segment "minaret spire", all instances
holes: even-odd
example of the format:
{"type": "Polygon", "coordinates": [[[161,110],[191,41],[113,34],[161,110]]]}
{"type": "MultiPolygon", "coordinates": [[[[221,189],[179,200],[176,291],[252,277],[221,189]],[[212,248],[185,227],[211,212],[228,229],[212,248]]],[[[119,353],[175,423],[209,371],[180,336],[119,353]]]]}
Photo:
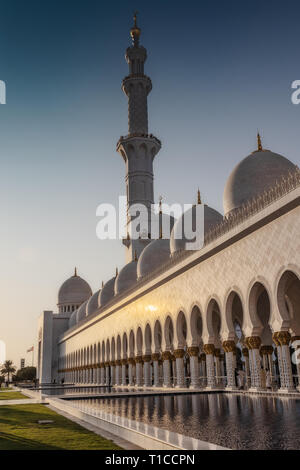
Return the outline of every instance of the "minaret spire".
{"type": "Polygon", "coordinates": [[[125,57],[129,67],[129,74],[122,80],[122,89],[128,99],[128,135],[120,138],[117,144],[117,150],[121,155],[126,165],[126,178],[127,208],[128,212],[127,223],[129,237],[122,242],[127,248],[127,262],[134,260],[134,251],[137,250],[137,257],[148,242],[150,242],[147,234],[151,232],[149,223],[151,211],[151,205],[154,203],[153,176],[153,161],[161,146],[161,142],[151,134],[148,133],[148,110],[147,99],[152,87],[152,83],[150,78],[144,74],[144,67],[147,57],[147,51],[139,42],[141,31],[137,24],[137,12],[134,13],[134,26],[130,29],[130,33],[132,40],[132,45],[126,49],[125,57]],[[147,209],[148,216],[143,225],[149,227],[145,232],[147,240],[141,232],[139,239],[132,236],[130,224],[133,219],[129,213],[129,208],[135,204],[143,204],[147,209]]]}
{"type": "Polygon", "coordinates": [[[259,131],[257,134],[257,143],[258,151],[262,151],[263,150],[261,138],[259,131]]]}

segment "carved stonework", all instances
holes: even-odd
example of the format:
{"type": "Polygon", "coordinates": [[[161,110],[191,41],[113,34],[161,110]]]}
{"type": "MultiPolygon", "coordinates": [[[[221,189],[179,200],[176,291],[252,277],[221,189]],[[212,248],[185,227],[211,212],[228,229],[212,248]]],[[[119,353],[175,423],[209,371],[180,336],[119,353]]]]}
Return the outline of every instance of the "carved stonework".
{"type": "Polygon", "coordinates": [[[175,350],[174,351],[174,355],[176,359],[179,358],[183,358],[185,353],[186,352],[182,349],[177,349],[175,350]]]}
{"type": "Polygon", "coordinates": [[[272,336],[273,341],[277,347],[280,346],[280,341],[279,343],[278,336],[279,332],[275,332],[272,336]]]}
{"type": "Polygon", "coordinates": [[[209,354],[213,355],[214,354],[214,350],[215,350],[214,344],[205,344],[203,347],[203,349],[206,355],[211,355],[209,354]]]}
{"type": "Polygon", "coordinates": [[[171,360],[171,352],[169,351],[165,351],[163,352],[162,353],[162,359],[165,360],[171,360]]]}
{"type": "Polygon", "coordinates": [[[291,338],[291,336],[289,332],[287,331],[279,331],[277,337],[279,341],[281,346],[285,345],[288,346],[290,342],[291,338]]]}
{"type": "Polygon", "coordinates": [[[264,345],[262,346],[261,346],[260,350],[260,354],[263,355],[269,355],[273,353],[273,347],[268,345],[264,345]]]}
{"type": "Polygon", "coordinates": [[[160,354],[158,353],[153,353],[151,356],[152,360],[155,361],[159,361],[160,359],[160,354]]]}
{"type": "Polygon", "coordinates": [[[261,345],[261,341],[260,337],[256,336],[251,336],[246,338],[246,342],[249,349],[259,349],[260,345],[261,345]]]}
{"type": "Polygon", "coordinates": [[[190,357],[197,357],[199,353],[199,347],[195,346],[197,347],[188,347],[187,351],[190,357]]]}
{"type": "Polygon", "coordinates": [[[224,341],[222,345],[223,347],[225,352],[234,352],[236,347],[235,344],[235,342],[231,340],[226,340],[228,341],[224,341]]]}
{"type": "Polygon", "coordinates": [[[221,356],[221,352],[219,348],[215,348],[214,352],[214,356],[218,358],[222,357],[221,356]]]}
{"type": "Polygon", "coordinates": [[[144,362],[150,362],[151,360],[151,355],[143,355],[142,358],[144,362]]]}

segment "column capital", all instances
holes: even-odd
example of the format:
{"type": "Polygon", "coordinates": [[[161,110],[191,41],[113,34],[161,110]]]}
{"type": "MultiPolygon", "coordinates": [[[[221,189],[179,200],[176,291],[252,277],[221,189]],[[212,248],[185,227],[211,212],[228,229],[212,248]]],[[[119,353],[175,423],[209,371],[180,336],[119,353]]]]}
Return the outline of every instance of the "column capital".
{"type": "Polygon", "coordinates": [[[122,359],[121,360],[121,365],[126,365],[128,361],[128,360],[124,358],[122,359]]]}
{"type": "Polygon", "coordinates": [[[184,349],[178,349],[174,350],[174,355],[176,359],[179,358],[183,358],[185,353],[184,349]]]}
{"type": "Polygon", "coordinates": [[[152,361],[159,361],[160,358],[160,354],[158,353],[154,353],[151,355],[152,361]]]}
{"type": "Polygon", "coordinates": [[[270,345],[265,345],[261,346],[260,350],[260,354],[262,355],[266,355],[274,353],[273,352],[273,347],[270,345]]]}
{"type": "Polygon", "coordinates": [[[242,351],[243,356],[245,357],[249,357],[249,352],[248,348],[243,348],[242,351]]]}
{"type": "Polygon", "coordinates": [[[146,362],[150,362],[151,360],[151,355],[143,355],[142,358],[143,361],[146,362]]]}
{"type": "Polygon", "coordinates": [[[221,356],[221,352],[220,348],[215,348],[214,352],[214,356],[218,358],[222,357],[221,356]]]}
{"type": "Polygon", "coordinates": [[[246,343],[249,349],[259,349],[259,348],[261,344],[261,338],[258,336],[251,336],[246,338],[246,343]]]}
{"type": "Polygon", "coordinates": [[[197,346],[191,346],[193,347],[189,347],[188,346],[187,351],[190,357],[197,357],[199,353],[199,347],[197,346]]]}
{"type": "Polygon", "coordinates": [[[141,356],[136,356],[135,358],[135,362],[136,364],[141,363],[143,363],[143,357],[141,356]]]}
{"type": "Polygon", "coordinates": [[[287,345],[288,346],[290,342],[291,338],[291,336],[289,332],[287,331],[280,331],[277,336],[278,340],[279,341],[281,346],[287,345]]]}
{"type": "Polygon", "coordinates": [[[200,361],[206,361],[206,354],[205,353],[201,353],[199,357],[200,361]]]}
{"type": "Polygon", "coordinates": [[[277,347],[281,345],[280,344],[278,337],[279,332],[274,332],[272,336],[273,341],[277,347]]]}
{"type": "Polygon", "coordinates": [[[132,357],[128,359],[128,363],[132,365],[135,365],[135,358],[132,357]]]}
{"type": "Polygon", "coordinates": [[[214,350],[215,350],[214,344],[205,344],[203,347],[203,349],[206,355],[211,355],[209,354],[213,355],[214,354],[214,350]]]}
{"type": "Polygon", "coordinates": [[[165,351],[163,352],[162,353],[162,359],[165,360],[171,360],[171,352],[169,351],[165,351]]]}
{"type": "Polygon", "coordinates": [[[115,365],[119,366],[123,364],[122,363],[120,359],[119,359],[115,361],[115,365]]]}
{"type": "Polygon", "coordinates": [[[222,345],[225,352],[234,352],[236,347],[235,342],[232,340],[225,340],[227,341],[223,341],[222,345]]]}
{"type": "Polygon", "coordinates": [[[113,360],[109,362],[109,365],[113,367],[114,366],[116,365],[116,361],[113,361],[113,360]]]}

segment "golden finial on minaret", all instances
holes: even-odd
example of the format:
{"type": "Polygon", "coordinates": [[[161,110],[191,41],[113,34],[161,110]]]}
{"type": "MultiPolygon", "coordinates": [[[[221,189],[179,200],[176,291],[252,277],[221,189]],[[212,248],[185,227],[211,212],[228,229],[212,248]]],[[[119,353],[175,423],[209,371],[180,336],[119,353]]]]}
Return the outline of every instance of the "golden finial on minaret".
{"type": "Polygon", "coordinates": [[[262,151],[263,149],[262,144],[261,137],[259,132],[257,132],[257,145],[258,151],[262,151]]]}
{"type": "Polygon", "coordinates": [[[134,252],[134,261],[137,261],[138,260],[137,255],[136,249],[134,252]]]}
{"type": "Polygon", "coordinates": [[[198,187],[197,196],[197,204],[202,204],[200,191],[198,187]]]}
{"type": "Polygon", "coordinates": [[[101,288],[102,287],[103,289],[104,285],[104,281],[102,280],[101,288]]]}
{"type": "Polygon", "coordinates": [[[118,275],[118,267],[116,267],[116,278],[118,275]]]}
{"type": "Polygon", "coordinates": [[[134,20],[134,26],[131,28],[130,33],[131,36],[133,41],[133,45],[138,46],[139,38],[141,33],[141,29],[137,26],[137,16],[138,12],[136,11],[135,10],[133,18],[134,20]]]}
{"type": "Polygon", "coordinates": [[[77,277],[77,267],[75,267],[74,272],[74,277],[77,277]]]}

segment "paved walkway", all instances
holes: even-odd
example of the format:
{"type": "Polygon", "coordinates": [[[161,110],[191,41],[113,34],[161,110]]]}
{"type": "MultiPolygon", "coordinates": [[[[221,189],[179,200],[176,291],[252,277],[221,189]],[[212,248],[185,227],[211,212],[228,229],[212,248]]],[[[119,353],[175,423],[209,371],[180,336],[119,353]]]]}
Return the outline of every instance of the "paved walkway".
{"type": "Polygon", "coordinates": [[[34,404],[38,404],[45,403],[45,401],[40,399],[28,398],[24,399],[20,399],[8,400],[0,400],[0,406],[9,405],[13,405],[34,404]]]}

